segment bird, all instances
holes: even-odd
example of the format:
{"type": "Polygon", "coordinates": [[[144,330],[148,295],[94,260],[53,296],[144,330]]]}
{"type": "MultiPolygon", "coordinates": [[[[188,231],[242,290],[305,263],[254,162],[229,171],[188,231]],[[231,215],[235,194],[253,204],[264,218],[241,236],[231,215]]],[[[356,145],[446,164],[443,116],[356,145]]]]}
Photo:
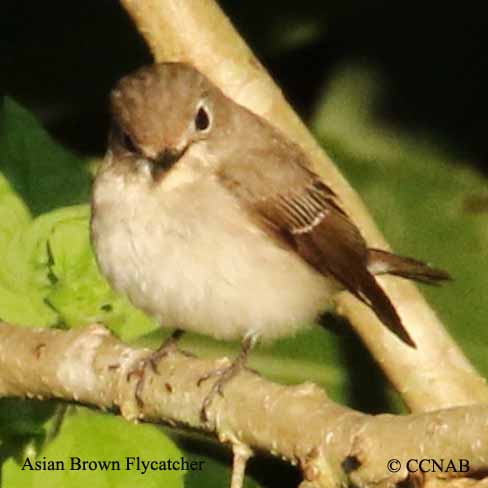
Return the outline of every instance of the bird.
{"type": "Polygon", "coordinates": [[[228,97],[199,70],[187,63],[165,62],[143,67],[122,78],[110,94],[112,122],[106,156],[95,178],[92,195],[91,238],[98,266],[112,287],[165,327],[207,335],[220,340],[241,340],[241,352],[230,366],[216,372],[221,377],[212,390],[213,394],[224,386],[245,363],[249,352],[257,341],[269,341],[294,334],[331,306],[333,295],[345,289],[372,309],[382,323],[403,342],[414,348],[416,344],[404,325],[394,305],[377,281],[377,275],[388,274],[425,283],[436,284],[449,279],[449,274],[415,259],[368,247],[360,231],[344,209],[339,197],[315,172],[302,149],[271,123],[228,97]]]}

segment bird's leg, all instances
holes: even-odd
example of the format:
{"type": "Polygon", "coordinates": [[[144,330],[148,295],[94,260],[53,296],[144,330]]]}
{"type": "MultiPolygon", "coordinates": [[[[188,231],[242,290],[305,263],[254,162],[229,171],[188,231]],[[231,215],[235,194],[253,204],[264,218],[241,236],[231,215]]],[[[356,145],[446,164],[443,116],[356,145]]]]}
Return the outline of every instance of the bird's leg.
{"type": "Polygon", "coordinates": [[[176,350],[177,343],[184,333],[184,331],[180,329],[175,329],[171,335],[165,339],[159,348],[141,361],[139,362],[138,366],[129,372],[127,376],[128,382],[134,376],[138,377],[135,393],[135,397],[139,407],[142,407],[143,403],[141,396],[144,385],[145,371],[148,366],[152,369],[154,373],[158,374],[157,366],[158,362],[163,358],[176,350]]]}
{"type": "Polygon", "coordinates": [[[153,369],[157,374],[157,370],[156,366],[158,361],[172,352],[176,351],[177,344],[180,338],[184,335],[184,331],[180,329],[175,329],[170,336],[167,337],[158,349],[151,354],[148,359],[150,360],[153,369]]]}
{"type": "Polygon", "coordinates": [[[222,395],[224,386],[233,378],[245,367],[249,353],[256,343],[258,338],[257,335],[251,334],[244,337],[241,344],[241,349],[238,355],[230,365],[213,370],[203,376],[198,380],[197,385],[199,386],[205,381],[215,376],[219,376],[219,378],[213,385],[203,402],[201,412],[201,418],[203,422],[207,422],[208,418],[207,411],[216,394],[222,395]]]}

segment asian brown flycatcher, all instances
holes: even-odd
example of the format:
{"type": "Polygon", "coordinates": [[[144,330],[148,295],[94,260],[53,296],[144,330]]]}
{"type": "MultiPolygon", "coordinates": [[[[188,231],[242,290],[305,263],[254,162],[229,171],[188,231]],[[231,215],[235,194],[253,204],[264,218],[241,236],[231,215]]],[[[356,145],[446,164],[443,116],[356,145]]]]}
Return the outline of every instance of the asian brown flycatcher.
{"type": "Polygon", "coordinates": [[[404,342],[415,347],[394,306],[375,278],[375,274],[393,274],[405,278],[431,283],[448,279],[448,274],[410,258],[401,257],[385,251],[368,248],[358,229],[343,209],[337,195],[314,172],[301,148],[264,119],[230,99],[201,73],[187,64],[165,63],[142,68],[121,80],[111,94],[113,126],[106,158],[95,180],[92,203],[91,235],[100,269],[115,289],[127,295],[133,304],[155,318],[164,326],[193,331],[224,340],[242,339],[241,364],[255,339],[273,339],[295,333],[327,307],[336,292],[346,289],[373,310],[381,321],[404,342]]]}

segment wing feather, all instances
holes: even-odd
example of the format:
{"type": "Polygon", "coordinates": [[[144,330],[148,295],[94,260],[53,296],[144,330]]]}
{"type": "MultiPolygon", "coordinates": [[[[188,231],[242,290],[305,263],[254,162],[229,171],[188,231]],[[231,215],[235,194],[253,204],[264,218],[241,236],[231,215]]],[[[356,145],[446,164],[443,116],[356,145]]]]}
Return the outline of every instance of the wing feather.
{"type": "Polygon", "coordinates": [[[311,266],[324,275],[335,278],[340,284],[373,310],[383,323],[406,343],[414,347],[414,343],[405,329],[393,305],[368,268],[368,250],[365,242],[359,231],[341,207],[336,194],[297,158],[289,164],[283,166],[286,175],[281,174],[279,180],[274,178],[269,168],[251,165],[247,168],[241,164],[224,165],[219,174],[220,181],[237,197],[241,205],[273,236],[277,235],[305,260],[311,266]]]}

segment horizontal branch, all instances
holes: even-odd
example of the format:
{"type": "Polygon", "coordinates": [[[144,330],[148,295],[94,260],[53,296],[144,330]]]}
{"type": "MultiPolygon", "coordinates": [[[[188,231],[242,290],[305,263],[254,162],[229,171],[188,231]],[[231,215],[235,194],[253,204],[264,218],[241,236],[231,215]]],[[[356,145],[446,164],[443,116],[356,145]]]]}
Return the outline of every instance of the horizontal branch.
{"type": "MultiPolygon", "coordinates": [[[[284,386],[269,381],[250,371],[243,371],[227,385],[223,396],[217,396],[210,407],[208,422],[203,422],[200,415],[202,402],[212,386],[214,380],[207,380],[198,387],[198,380],[229,359],[203,360],[176,351],[159,360],[156,371],[147,367],[141,395],[142,407],[135,399],[136,375],[129,375],[150,352],[146,349],[136,349],[123,344],[100,325],[66,331],[51,329],[22,328],[0,323],[0,395],[43,399],[56,398],[89,404],[95,407],[118,409],[125,418],[157,423],[162,422],[190,427],[218,437],[220,441],[269,452],[301,467],[306,481],[301,485],[319,487],[337,486],[347,481],[360,487],[373,485],[389,486],[407,478],[406,462],[410,459],[468,459],[470,470],[465,476],[488,471],[488,405],[455,408],[428,413],[403,416],[386,415],[370,416],[337,404],[329,399],[323,390],[310,383],[293,386],[284,386]],[[401,467],[397,473],[388,472],[388,462],[392,457],[399,461],[401,467]]],[[[427,479],[446,478],[454,473],[431,473],[427,479]]]]}

